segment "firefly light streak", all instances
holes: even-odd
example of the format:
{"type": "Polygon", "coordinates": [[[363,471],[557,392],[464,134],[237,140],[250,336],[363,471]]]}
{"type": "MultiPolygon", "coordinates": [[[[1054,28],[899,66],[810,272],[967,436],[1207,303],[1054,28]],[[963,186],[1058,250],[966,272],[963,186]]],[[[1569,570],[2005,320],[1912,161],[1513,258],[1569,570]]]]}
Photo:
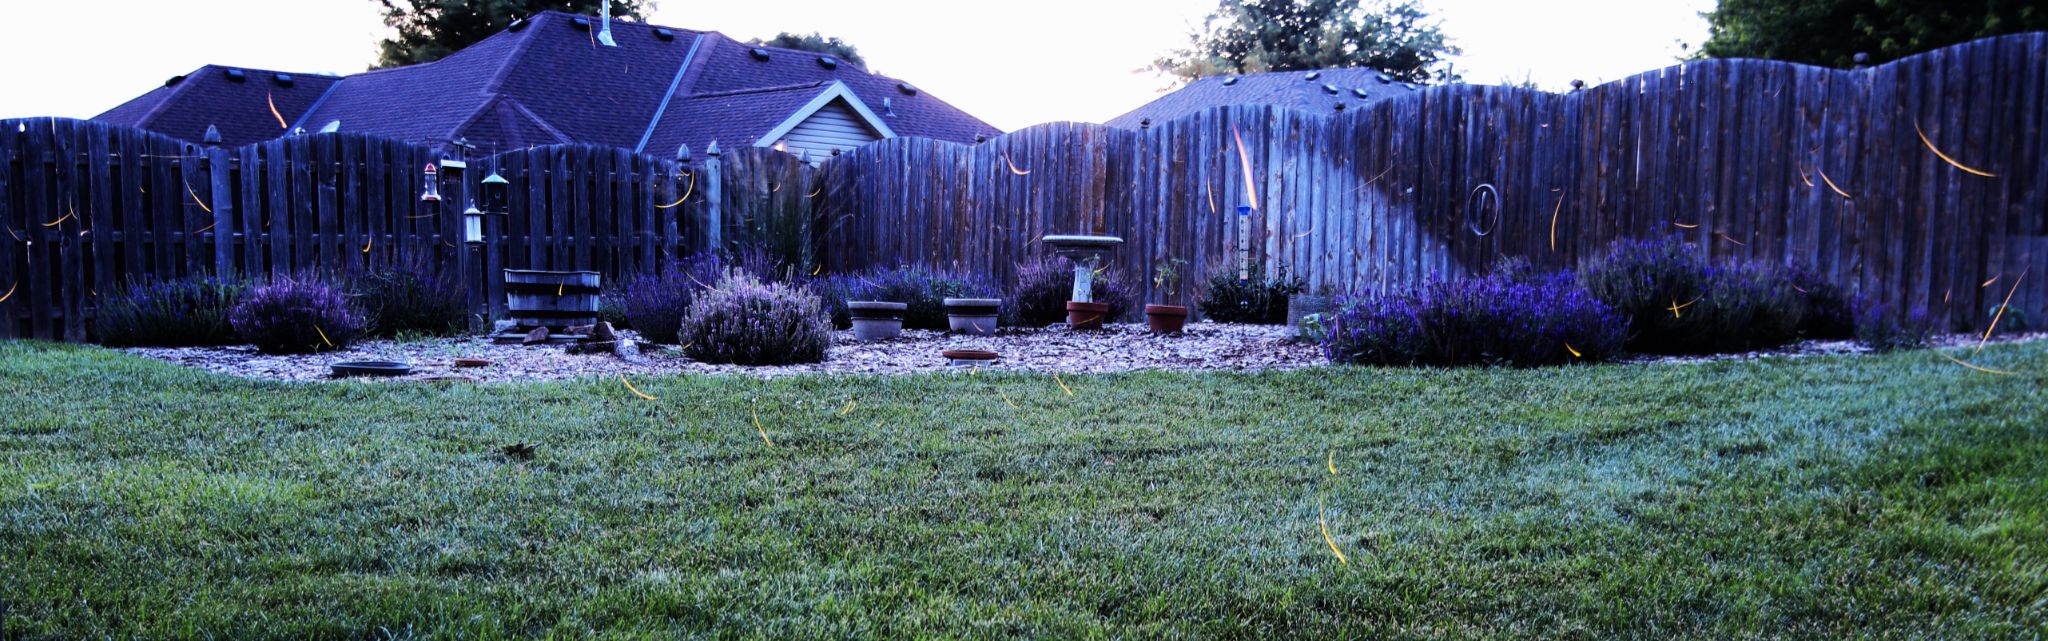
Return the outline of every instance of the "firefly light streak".
{"type": "Polygon", "coordinates": [[[1816,166],[1816,171],[1829,188],[1842,197],[1846,199],[1853,200],[1852,196],[1835,184],[1822,168],[1816,166]]]}
{"type": "Polygon", "coordinates": [[[1348,559],[1337,546],[1327,527],[1326,508],[1319,499],[1319,517],[1318,521],[1322,536],[1329,548],[1338,559],[1341,564],[1348,565],[1348,559]]]}
{"type": "Polygon", "coordinates": [[[266,98],[270,112],[279,124],[281,129],[287,129],[290,127],[282,116],[275,103],[273,94],[266,92],[266,98]]]}
{"type": "Polygon", "coordinates": [[[658,400],[657,397],[649,395],[639,390],[631,384],[624,374],[620,374],[619,379],[625,387],[635,395],[644,400],[653,401],[658,400]]]}
{"type": "Polygon", "coordinates": [[[765,432],[759,420],[757,408],[750,407],[750,411],[754,425],[757,429],[757,432],[768,446],[774,447],[775,443],[769,437],[765,432]]]}
{"type": "Polygon", "coordinates": [[[1239,129],[1234,124],[1232,129],[1241,163],[1242,174],[1246,189],[1246,203],[1254,210],[1258,209],[1258,199],[1252,173],[1251,163],[1239,129]]]}
{"type": "Polygon", "coordinates": [[[2010,301],[2027,274],[2028,270],[2023,270],[2022,274],[2015,280],[2007,296],[1997,312],[1979,343],[1972,352],[1973,355],[1982,349],[2009,306],[2010,301]]]}
{"type": "Polygon", "coordinates": [[[693,192],[694,188],[694,174],[690,174],[690,179],[686,187],[686,190],[682,196],[674,202],[664,205],[655,205],[659,209],[665,209],[677,207],[685,202],[693,192]]]}
{"type": "Polygon", "coordinates": [[[1933,153],[1942,160],[1955,167],[1967,173],[1984,177],[1996,177],[1996,174],[1983,171],[1965,165],[1945,154],[1932,143],[1922,130],[1916,121],[1914,125],[1916,133],[1923,144],[1933,153]]]}

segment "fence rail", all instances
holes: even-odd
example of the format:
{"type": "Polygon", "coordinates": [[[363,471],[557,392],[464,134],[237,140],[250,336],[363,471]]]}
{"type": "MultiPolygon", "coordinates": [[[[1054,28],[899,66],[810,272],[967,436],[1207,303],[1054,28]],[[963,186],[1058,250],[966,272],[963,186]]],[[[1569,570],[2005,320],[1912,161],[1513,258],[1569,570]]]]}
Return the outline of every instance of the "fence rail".
{"type": "Polygon", "coordinates": [[[349,134],[298,136],[232,149],[208,147],[132,129],[64,119],[0,120],[0,288],[0,335],[84,341],[96,301],[129,278],[217,274],[251,278],[422,260],[471,284],[470,305],[480,313],[503,312],[501,268],[594,269],[612,278],[660,268],[673,256],[742,243],[764,243],[825,272],[910,262],[951,266],[1008,281],[1046,233],[1104,233],[1127,239],[1112,263],[1150,300],[1191,301],[1202,279],[1187,277],[1175,291],[1151,291],[1150,267],[1162,259],[1184,259],[1198,271],[1229,260],[1238,241],[1235,207],[1252,204],[1249,246],[1268,271],[1285,269],[1329,290],[1370,289],[1479,270],[1499,257],[1522,257],[1546,267],[1570,267],[1617,238],[1681,234],[1716,254],[1805,268],[1901,311],[1920,306],[1952,327],[1980,327],[2015,283],[2014,307],[2033,320],[2048,312],[2048,273],[2020,278],[2048,249],[2048,33],[1981,40],[1854,72],[1747,60],[1691,62],[1566,95],[1478,85],[1435,87],[1339,113],[1317,114],[1266,107],[1217,108],[1135,132],[1088,124],[1045,124],[971,146],[919,139],[883,140],[811,167],[787,154],[751,147],[679,161],[590,146],[540,147],[475,158],[442,174],[440,203],[422,201],[423,167],[442,156],[434,148],[349,134]],[[512,182],[510,216],[489,223],[488,243],[464,245],[461,215],[482,176],[496,172],[512,182]]]}

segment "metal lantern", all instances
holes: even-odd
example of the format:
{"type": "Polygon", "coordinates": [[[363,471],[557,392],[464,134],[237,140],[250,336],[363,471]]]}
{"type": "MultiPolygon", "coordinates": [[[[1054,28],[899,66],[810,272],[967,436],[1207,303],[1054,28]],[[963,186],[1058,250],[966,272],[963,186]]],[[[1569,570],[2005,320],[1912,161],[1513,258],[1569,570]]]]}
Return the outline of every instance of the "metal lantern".
{"type": "Polygon", "coordinates": [[[484,211],[492,215],[509,215],[509,196],[510,182],[494,169],[492,173],[481,181],[480,188],[482,192],[484,211]]]}
{"type": "Polygon", "coordinates": [[[471,201],[467,209],[463,212],[464,230],[464,243],[474,246],[483,244],[484,240],[483,228],[484,212],[478,209],[475,203],[471,201]]]}
{"type": "Polygon", "coordinates": [[[441,198],[438,186],[438,169],[434,163],[428,163],[424,169],[424,185],[421,200],[425,202],[439,202],[441,198]]]}

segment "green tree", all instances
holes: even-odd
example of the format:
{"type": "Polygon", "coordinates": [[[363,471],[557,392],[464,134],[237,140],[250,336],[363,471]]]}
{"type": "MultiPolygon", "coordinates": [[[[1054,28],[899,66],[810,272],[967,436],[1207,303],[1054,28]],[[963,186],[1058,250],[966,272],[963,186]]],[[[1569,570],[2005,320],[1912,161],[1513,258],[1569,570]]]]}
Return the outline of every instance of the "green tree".
{"type": "Polygon", "coordinates": [[[808,51],[832,55],[842,60],[858,65],[865,66],[865,60],[858,52],[856,47],[836,37],[827,37],[815,32],[807,35],[783,32],[773,38],[764,40],[756,37],[750,44],[808,51]]]}
{"type": "MultiPolygon", "coordinates": [[[[382,4],[384,24],[396,30],[395,36],[379,42],[380,56],[376,68],[387,68],[437,60],[501,31],[515,20],[552,10],[597,16],[603,0],[374,0],[382,4]]],[[[651,0],[609,0],[613,17],[639,19],[653,6],[651,0]]]]}
{"type": "Polygon", "coordinates": [[[1372,0],[1369,6],[1358,0],[1222,0],[1219,6],[1190,37],[1191,46],[1157,60],[1153,66],[1184,81],[1217,75],[1343,67],[1367,67],[1385,72],[1401,81],[1423,83],[1456,79],[1439,65],[1444,56],[1460,53],[1414,0],[1372,0]]]}
{"type": "Polygon", "coordinates": [[[1868,63],[1874,64],[1978,38],[2029,31],[2048,30],[2048,6],[2036,0],[1721,0],[1717,9],[1703,14],[1709,21],[1710,35],[1697,54],[1703,58],[1761,58],[1835,67],[1852,67],[1856,53],[1869,53],[1868,63]]]}

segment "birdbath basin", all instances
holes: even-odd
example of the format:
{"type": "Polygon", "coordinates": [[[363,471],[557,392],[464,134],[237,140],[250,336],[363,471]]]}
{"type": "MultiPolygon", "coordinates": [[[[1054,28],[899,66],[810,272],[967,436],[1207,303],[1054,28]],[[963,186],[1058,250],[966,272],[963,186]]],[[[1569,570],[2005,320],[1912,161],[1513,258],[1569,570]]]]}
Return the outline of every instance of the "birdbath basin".
{"type": "Polygon", "coordinates": [[[1075,280],[1070,300],[1074,302],[1092,303],[1092,276],[1105,255],[1123,243],[1122,238],[1110,236],[1064,235],[1048,235],[1041,238],[1045,246],[1056,254],[1070,259],[1075,265],[1075,280]]]}

